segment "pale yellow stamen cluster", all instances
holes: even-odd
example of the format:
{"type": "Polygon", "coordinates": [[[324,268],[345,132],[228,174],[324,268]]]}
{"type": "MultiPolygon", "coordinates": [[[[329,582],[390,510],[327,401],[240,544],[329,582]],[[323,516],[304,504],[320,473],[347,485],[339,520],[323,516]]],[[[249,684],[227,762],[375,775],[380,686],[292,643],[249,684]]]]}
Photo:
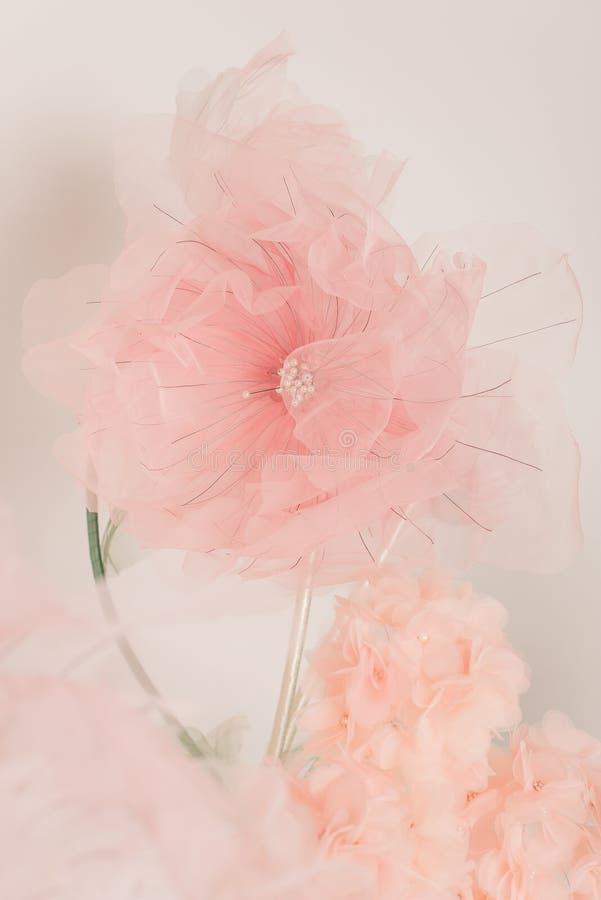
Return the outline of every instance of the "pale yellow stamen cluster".
{"type": "Polygon", "coordinates": [[[281,378],[280,385],[276,390],[279,393],[285,393],[289,395],[291,404],[294,408],[298,406],[313,395],[315,391],[314,378],[307,363],[299,363],[294,357],[285,361],[284,366],[277,371],[281,378]]]}

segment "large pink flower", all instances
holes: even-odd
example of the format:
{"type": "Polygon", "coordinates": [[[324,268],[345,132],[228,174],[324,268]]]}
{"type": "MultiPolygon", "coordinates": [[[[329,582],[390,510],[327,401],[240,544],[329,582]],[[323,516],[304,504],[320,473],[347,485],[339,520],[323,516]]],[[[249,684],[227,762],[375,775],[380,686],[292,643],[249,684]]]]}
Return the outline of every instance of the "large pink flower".
{"type": "Polygon", "coordinates": [[[524,346],[547,365],[570,355],[578,329],[579,294],[566,260],[543,249],[524,228],[461,236],[453,246],[430,236],[411,249],[386,219],[383,207],[401,167],[387,157],[369,161],[333,114],[302,102],[284,80],[288,48],[277,42],[241,69],[226,73],[204,89],[183,91],[170,134],[168,195],[156,194],[167,167],[152,164],[164,147],[155,135],[122,147],[122,159],[135,164],[133,179],[119,169],[119,195],[128,216],[128,243],[109,273],[89,268],[35,288],[29,301],[27,370],[42,389],[68,402],[78,417],[78,432],[61,443],[60,454],[75,474],[111,508],[127,511],[129,526],[146,545],[202,551],[231,561],[248,576],[292,569],[313,552],[322,577],[335,580],[375,558],[400,519],[407,522],[408,551],[422,552],[439,540],[436,522],[452,532],[464,525],[473,532],[475,545],[495,532],[497,551],[511,555],[529,532],[546,561],[570,552],[576,514],[574,491],[577,460],[568,433],[552,419],[553,442],[543,426],[555,409],[547,367],[534,380],[517,366],[514,350],[524,346]],[[96,315],[66,337],[40,344],[48,317],[56,333],[57,309],[69,299],[96,315]]]}

